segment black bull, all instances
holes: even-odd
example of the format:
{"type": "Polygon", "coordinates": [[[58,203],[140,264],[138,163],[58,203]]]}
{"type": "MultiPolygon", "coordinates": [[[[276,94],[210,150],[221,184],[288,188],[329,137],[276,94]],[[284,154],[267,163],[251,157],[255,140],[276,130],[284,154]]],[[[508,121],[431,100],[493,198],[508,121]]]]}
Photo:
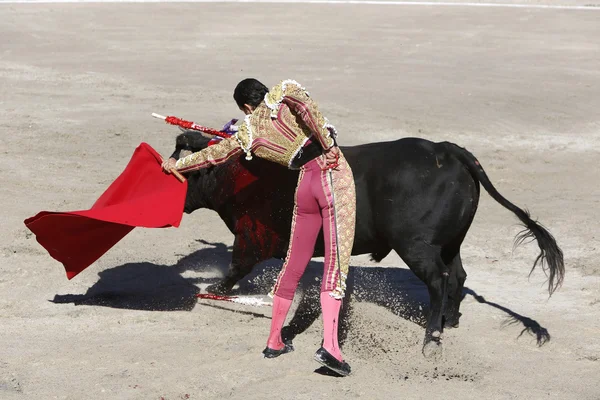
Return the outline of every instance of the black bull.
{"type": "MultiPolygon", "coordinates": [[[[517,216],[526,229],[516,238],[517,244],[528,238],[536,238],[540,251],[533,268],[540,263],[548,276],[548,288],[551,294],[561,283],[564,275],[563,254],[552,235],[543,227],[532,220],[527,212],[514,205],[498,193],[475,157],[463,148],[448,142],[436,143],[416,138],[406,138],[390,142],[374,143],[342,148],[354,174],[357,198],[357,219],[353,255],[371,253],[374,260],[380,261],[393,249],[427,286],[430,298],[430,314],[428,318],[424,345],[438,345],[443,327],[458,327],[464,282],[467,276],[461,261],[460,248],[477,210],[481,184],[494,199],[517,216]]],[[[251,162],[240,157],[225,164],[189,173],[185,212],[190,213],[200,208],[208,208],[217,212],[235,236],[231,264],[225,279],[207,289],[214,293],[226,293],[258,263],[271,258],[284,259],[288,248],[295,189],[299,173],[255,157],[251,162]]],[[[187,132],[178,136],[173,157],[178,158],[182,151],[197,151],[207,146],[208,140],[197,133],[187,132]]],[[[314,253],[315,257],[324,256],[322,237],[314,253]]]]}

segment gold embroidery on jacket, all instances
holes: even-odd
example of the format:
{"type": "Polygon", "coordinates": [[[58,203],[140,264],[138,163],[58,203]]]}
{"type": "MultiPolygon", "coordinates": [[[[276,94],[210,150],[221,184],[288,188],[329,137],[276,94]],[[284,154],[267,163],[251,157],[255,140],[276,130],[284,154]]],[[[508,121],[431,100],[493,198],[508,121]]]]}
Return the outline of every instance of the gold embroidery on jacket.
{"type": "Polygon", "coordinates": [[[282,101],[287,95],[292,101],[302,103],[307,109],[311,119],[314,123],[314,128],[320,136],[315,138],[326,148],[331,147],[334,142],[331,136],[333,126],[329,124],[327,120],[320,112],[316,104],[310,97],[307,91],[294,80],[285,80],[272,88],[267,94],[263,102],[247,117],[236,134],[236,138],[241,147],[247,155],[247,159],[251,158],[250,151],[260,157],[289,167],[294,159],[308,139],[313,137],[313,130],[282,101]]]}

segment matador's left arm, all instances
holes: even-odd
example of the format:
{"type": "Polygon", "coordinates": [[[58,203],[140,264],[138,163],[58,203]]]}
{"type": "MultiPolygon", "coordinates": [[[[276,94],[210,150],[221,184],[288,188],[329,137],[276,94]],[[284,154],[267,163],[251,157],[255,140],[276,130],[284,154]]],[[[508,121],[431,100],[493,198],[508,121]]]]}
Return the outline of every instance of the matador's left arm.
{"type": "Polygon", "coordinates": [[[330,124],[320,111],[315,101],[311,98],[306,90],[296,82],[291,80],[287,80],[282,82],[271,90],[265,99],[268,107],[275,111],[281,103],[286,104],[295,115],[299,116],[304,123],[325,150],[331,148],[335,143],[332,134],[336,129],[330,124]]]}

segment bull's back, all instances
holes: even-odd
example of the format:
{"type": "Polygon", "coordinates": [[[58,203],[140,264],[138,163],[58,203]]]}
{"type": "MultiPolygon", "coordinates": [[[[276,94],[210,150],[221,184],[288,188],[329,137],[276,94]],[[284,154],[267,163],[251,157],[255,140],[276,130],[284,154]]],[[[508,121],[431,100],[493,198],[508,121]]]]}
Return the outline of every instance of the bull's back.
{"type": "MultiPolygon", "coordinates": [[[[469,200],[474,194],[473,186],[478,186],[462,163],[449,152],[443,144],[416,138],[405,138],[394,141],[373,143],[341,148],[351,167],[356,182],[357,208],[356,235],[352,254],[386,254],[405,238],[426,232],[436,233],[436,237],[427,238],[433,243],[442,242],[459,235],[469,227],[463,223],[465,214],[473,212],[478,202],[469,200]]],[[[288,244],[297,172],[289,171],[282,172],[289,175],[276,180],[279,184],[276,191],[271,187],[267,190],[263,185],[273,181],[273,168],[266,164],[253,173],[260,177],[252,191],[270,195],[266,200],[259,196],[249,196],[255,201],[260,202],[253,207],[260,210],[259,214],[269,213],[272,224],[270,232],[280,244],[276,246],[273,256],[279,258],[285,257],[288,244]]],[[[314,256],[324,256],[322,232],[316,244],[314,256]]]]}
{"type": "Polygon", "coordinates": [[[385,252],[394,247],[406,237],[431,234],[428,240],[435,244],[444,245],[469,227],[478,199],[478,185],[463,164],[447,150],[446,145],[418,138],[405,138],[394,141],[373,143],[351,147],[341,148],[355,175],[357,195],[357,227],[353,254],[385,252]],[[464,220],[469,220],[465,226],[464,220]]]}

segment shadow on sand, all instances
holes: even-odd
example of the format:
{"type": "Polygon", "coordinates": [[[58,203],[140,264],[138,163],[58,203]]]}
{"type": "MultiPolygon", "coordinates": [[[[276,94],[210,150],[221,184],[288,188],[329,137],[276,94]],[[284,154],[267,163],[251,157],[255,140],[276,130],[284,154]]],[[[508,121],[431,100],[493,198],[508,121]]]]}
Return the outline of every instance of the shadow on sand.
{"type": "Polygon", "coordinates": [[[479,295],[474,291],[466,286],[462,292],[466,295],[471,295],[477,302],[491,306],[500,310],[506,313],[507,317],[502,326],[518,325],[521,324],[523,329],[518,336],[520,338],[525,333],[535,337],[538,346],[542,346],[551,340],[551,336],[547,329],[541,326],[537,321],[525,316],[519,314],[505,307],[493,302],[487,301],[483,296],[479,295]]]}
{"type": "MultiPolygon", "coordinates": [[[[231,257],[231,248],[222,243],[211,243],[199,241],[209,246],[182,257],[175,265],[162,265],[145,262],[125,264],[100,272],[98,281],[83,294],[56,295],[51,302],[152,311],[191,311],[198,303],[195,295],[201,292],[200,288],[216,282],[226,273],[231,257]]],[[[428,308],[428,293],[426,287],[408,268],[367,267],[351,267],[347,285],[346,296],[341,318],[340,341],[344,341],[348,329],[347,324],[351,303],[355,301],[373,303],[385,308],[396,315],[424,327],[428,308]]],[[[322,263],[311,262],[301,281],[297,292],[298,306],[289,324],[283,331],[283,337],[291,339],[309,328],[320,316],[319,294],[322,269],[322,263]]],[[[249,276],[245,277],[234,289],[232,295],[265,295],[270,289],[281,266],[281,261],[271,260],[257,265],[249,276]]],[[[550,340],[550,333],[536,321],[488,300],[466,287],[464,293],[472,296],[480,303],[489,305],[508,314],[506,325],[523,324],[523,329],[519,336],[526,332],[535,336],[540,346],[550,340]]],[[[264,313],[245,311],[212,302],[201,302],[205,306],[267,318],[264,313]]]]}

